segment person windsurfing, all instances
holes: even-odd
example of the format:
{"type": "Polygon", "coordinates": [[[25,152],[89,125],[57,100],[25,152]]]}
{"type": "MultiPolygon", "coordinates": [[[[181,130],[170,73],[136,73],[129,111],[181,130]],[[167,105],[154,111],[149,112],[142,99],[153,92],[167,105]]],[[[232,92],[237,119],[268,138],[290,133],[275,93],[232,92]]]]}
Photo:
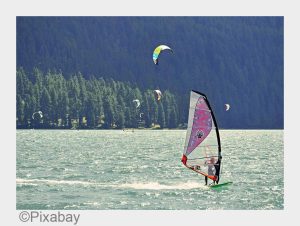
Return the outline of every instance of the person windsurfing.
{"type": "MultiPolygon", "coordinates": [[[[185,140],[184,145],[182,158],[181,160],[185,167],[205,177],[205,183],[207,186],[208,178],[212,181],[212,186],[214,184],[220,186],[219,182],[222,168],[221,165],[222,160],[221,151],[221,141],[216,119],[207,97],[206,95],[198,91],[191,90],[190,95],[189,114],[185,140]]],[[[221,183],[221,185],[230,184],[233,182],[228,182],[226,183],[221,183]]]]}
{"type": "Polygon", "coordinates": [[[216,184],[220,183],[219,182],[220,169],[221,161],[222,157],[220,153],[218,159],[218,160],[214,166],[216,171],[217,181],[216,179],[216,184]]]}
{"type": "MultiPolygon", "coordinates": [[[[218,164],[219,166],[218,162],[220,161],[215,162],[215,158],[213,157],[210,158],[210,159],[206,161],[206,163],[208,166],[208,175],[212,176],[216,176],[218,177],[217,171],[217,167],[219,170],[218,164]]],[[[208,179],[207,175],[206,177],[205,175],[205,185],[207,185],[208,179]]],[[[214,179],[212,183],[215,184],[216,181],[214,179]]],[[[217,178],[217,182],[218,184],[218,180],[217,178]]]]}

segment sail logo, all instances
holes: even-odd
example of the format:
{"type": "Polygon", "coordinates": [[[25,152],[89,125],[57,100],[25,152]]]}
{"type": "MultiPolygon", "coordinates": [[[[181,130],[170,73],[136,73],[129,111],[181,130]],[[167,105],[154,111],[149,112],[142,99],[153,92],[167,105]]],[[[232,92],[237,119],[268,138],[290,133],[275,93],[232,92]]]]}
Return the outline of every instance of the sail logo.
{"type": "Polygon", "coordinates": [[[196,134],[197,138],[200,139],[204,136],[204,132],[202,130],[198,130],[196,134]]]}

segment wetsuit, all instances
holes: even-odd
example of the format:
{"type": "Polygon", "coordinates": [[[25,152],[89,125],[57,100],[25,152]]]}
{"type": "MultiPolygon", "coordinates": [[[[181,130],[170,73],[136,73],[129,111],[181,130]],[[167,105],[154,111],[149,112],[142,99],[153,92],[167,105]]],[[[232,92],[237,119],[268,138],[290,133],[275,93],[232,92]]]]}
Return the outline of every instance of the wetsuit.
{"type": "Polygon", "coordinates": [[[218,159],[217,163],[214,165],[216,172],[216,174],[215,174],[217,177],[216,183],[218,184],[219,180],[220,169],[221,159],[218,159]]]}
{"type": "MultiPolygon", "coordinates": [[[[217,168],[216,170],[216,165],[209,164],[208,167],[208,175],[217,175],[219,174],[216,174],[217,168]]],[[[207,185],[208,178],[209,177],[205,176],[205,185],[207,185]]]]}

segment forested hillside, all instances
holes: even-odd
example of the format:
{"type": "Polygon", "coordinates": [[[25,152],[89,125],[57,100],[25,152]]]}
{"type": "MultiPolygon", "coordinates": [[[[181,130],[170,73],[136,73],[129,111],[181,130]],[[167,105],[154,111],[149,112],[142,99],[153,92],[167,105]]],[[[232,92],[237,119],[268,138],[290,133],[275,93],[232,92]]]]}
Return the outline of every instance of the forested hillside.
{"type": "MultiPolygon", "coordinates": [[[[78,114],[88,121],[86,126],[94,126],[95,117],[104,115],[110,105],[103,102],[108,94],[106,101],[113,103],[115,108],[120,107],[124,113],[125,122],[115,126],[133,126],[132,119],[127,122],[129,115],[133,118],[137,116],[132,112],[127,113],[121,102],[128,106],[132,98],[123,95],[121,87],[126,87],[136,95],[142,95],[144,104],[153,89],[159,89],[172,99],[176,114],[172,125],[165,123],[166,128],[173,128],[187,121],[190,89],[199,90],[207,95],[215,112],[220,128],[283,128],[284,109],[283,96],[283,17],[17,17],[17,76],[23,75],[32,88],[38,86],[40,90],[30,94],[30,98],[40,99],[35,95],[45,95],[44,87],[53,99],[56,94],[51,94],[51,88],[57,91],[68,90],[56,95],[67,95],[71,103],[60,116],[51,116],[54,121],[66,114],[72,114],[72,118],[76,118],[74,106],[77,100],[72,100],[76,89],[70,85],[77,81],[85,84],[89,97],[80,97],[80,104],[77,103],[78,114]],[[152,60],[152,52],[158,44],[165,44],[171,47],[174,53],[161,53],[159,65],[155,65],[152,60]],[[34,68],[38,68],[44,80],[43,85],[37,85],[34,68]],[[100,102],[100,98],[103,103],[96,106],[100,108],[95,111],[88,108],[87,101],[100,102]],[[52,88],[49,79],[61,83],[63,88],[52,88]],[[224,111],[224,103],[229,103],[231,107],[230,111],[224,111]],[[90,112],[99,112],[92,116],[90,112]]],[[[23,91],[17,88],[17,102],[26,103],[23,91]]],[[[63,101],[51,107],[56,113],[58,105],[64,106],[63,101]]],[[[163,98],[161,104],[165,112],[167,99],[163,98]]],[[[17,105],[18,119],[24,109],[17,105]]],[[[107,127],[112,126],[112,120],[102,125],[107,127]]],[[[114,115],[115,121],[123,117],[114,115]]],[[[152,119],[147,123],[155,123],[156,119],[152,119]]]]}
{"type": "Polygon", "coordinates": [[[167,91],[163,92],[163,99],[157,100],[152,90],[141,91],[139,88],[128,83],[118,82],[112,79],[94,78],[87,80],[79,73],[74,75],[67,79],[60,73],[50,72],[44,74],[36,68],[31,76],[33,81],[29,81],[29,77],[22,68],[17,71],[17,128],[61,128],[110,129],[114,128],[118,129],[131,128],[177,128],[179,123],[178,118],[178,109],[174,95],[167,91]],[[139,100],[138,106],[134,100],[139,100]]]}

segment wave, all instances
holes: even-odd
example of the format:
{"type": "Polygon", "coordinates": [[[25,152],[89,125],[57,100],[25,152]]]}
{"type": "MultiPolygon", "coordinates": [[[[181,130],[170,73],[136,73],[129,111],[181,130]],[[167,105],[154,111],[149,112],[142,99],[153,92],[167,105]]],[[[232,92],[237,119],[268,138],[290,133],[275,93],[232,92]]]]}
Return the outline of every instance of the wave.
{"type": "Polygon", "coordinates": [[[85,181],[78,181],[60,180],[56,180],[38,179],[25,179],[17,178],[16,181],[17,184],[29,184],[33,185],[42,183],[49,184],[54,184],[52,185],[59,184],[76,185],[95,185],[96,183],[85,181]]]}
{"type": "Polygon", "coordinates": [[[36,185],[40,184],[57,185],[75,185],[94,186],[107,187],[111,187],[119,189],[122,188],[126,189],[147,190],[186,190],[199,188],[202,189],[207,189],[207,186],[204,185],[200,183],[192,181],[192,182],[179,183],[173,184],[161,184],[157,182],[150,182],[144,183],[138,182],[119,184],[97,183],[96,182],[82,181],[59,180],[37,179],[27,179],[17,178],[16,183],[20,185],[36,185]]]}
{"type": "Polygon", "coordinates": [[[128,183],[120,185],[117,187],[126,188],[138,189],[149,190],[177,190],[175,189],[182,190],[186,190],[199,188],[203,189],[207,189],[207,186],[204,185],[196,182],[187,182],[183,183],[171,184],[165,185],[167,184],[161,184],[157,182],[151,182],[147,183],[128,183]]]}

